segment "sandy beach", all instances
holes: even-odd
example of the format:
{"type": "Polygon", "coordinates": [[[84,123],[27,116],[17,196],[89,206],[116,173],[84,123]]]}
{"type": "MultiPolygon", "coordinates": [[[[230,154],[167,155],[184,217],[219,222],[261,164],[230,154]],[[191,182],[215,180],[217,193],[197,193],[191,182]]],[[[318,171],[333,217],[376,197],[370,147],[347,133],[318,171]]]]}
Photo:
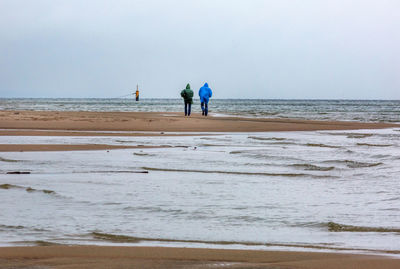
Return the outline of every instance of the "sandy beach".
{"type": "Polygon", "coordinates": [[[269,268],[273,269],[282,268],[335,269],[350,269],[357,268],[370,269],[374,268],[387,269],[400,268],[400,260],[382,256],[361,255],[353,254],[320,253],[302,252],[272,251],[236,250],[181,248],[143,247],[116,247],[94,246],[42,246],[40,247],[6,247],[0,248],[0,262],[2,268],[62,268],[66,269],[81,268],[150,268],[154,269],[163,268],[236,268],[269,268]]]}
{"type": "Polygon", "coordinates": [[[182,113],[170,112],[84,112],[39,111],[38,111],[0,111],[0,129],[64,130],[75,131],[128,131],[132,132],[136,131],[153,132],[256,132],[279,131],[298,131],[331,130],[374,129],[397,127],[400,125],[384,123],[367,123],[343,121],[342,122],[328,121],[315,121],[284,119],[247,118],[233,117],[214,117],[211,115],[205,118],[199,114],[194,114],[190,117],[184,117],[182,113]]]}
{"type": "MultiPolygon", "coordinates": [[[[400,125],[384,123],[367,123],[343,121],[313,121],[286,119],[272,119],[225,117],[203,117],[199,114],[195,114],[190,117],[184,117],[182,113],[134,112],[72,112],[50,111],[0,111],[0,135],[7,136],[162,136],[181,135],[185,132],[191,132],[187,135],[203,134],[214,132],[258,132],[281,131],[300,131],[333,130],[378,129],[395,127],[400,125]]],[[[125,147],[105,145],[9,145],[0,145],[0,151],[28,151],[81,150],[112,149],[125,147]]]]}
{"type": "MultiPolygon", "coordinates": [[[[120,247],[98,246],[55,246],[16,247],[0,247],[0,268],[7,268],[311,268],[364,268],[400,268],[400,259],[387,256],[314,252],[234,250],[155,247],[120,247]]],[[[186,119],[181,113],[101,112],[16,111],[0,111],[0,136],[132,136],[165,136],[188,135],[205,135],[210,132],[255,132],[288,131],[340,130],[373,129],[400,127],[396,124],[380,123],[372,123],[294,120],[288,119],[267,119],[224,117],[203,117],[197,113],[186,119]]],[[[151,146],[125,146],[98,144],[71,145],[67,144],[24,144],[0,144],[0,151],[6,152],[21,151],[108,150],[130,148],[151,148],[151,146]]]]}

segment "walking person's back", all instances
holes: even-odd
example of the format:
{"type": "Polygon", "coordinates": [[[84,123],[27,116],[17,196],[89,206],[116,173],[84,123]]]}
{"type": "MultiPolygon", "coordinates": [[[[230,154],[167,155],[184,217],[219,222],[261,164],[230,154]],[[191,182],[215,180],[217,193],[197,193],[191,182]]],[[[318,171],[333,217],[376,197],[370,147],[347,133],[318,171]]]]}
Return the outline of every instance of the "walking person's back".
{"type": "Polygon", "coordinates": [[[202,113],[202,115],[207,116],[208,114],[208,106],[209,98],[211,98],[212,94],[212,90],[208,87],[208,83],[205,83],[203,87],[200,88],[199,93],[201,105],[202,113]]]}
{"type": "Polygon", "coordinates": [[[188,83],[185,89],[181,91],[181,96],[184,100],[185,108],[184,107],[185,115],[186,116],[190,116],[191,112],[191,105],[193,102],[193,92],[190,88],[190,84],[188,83]]]}

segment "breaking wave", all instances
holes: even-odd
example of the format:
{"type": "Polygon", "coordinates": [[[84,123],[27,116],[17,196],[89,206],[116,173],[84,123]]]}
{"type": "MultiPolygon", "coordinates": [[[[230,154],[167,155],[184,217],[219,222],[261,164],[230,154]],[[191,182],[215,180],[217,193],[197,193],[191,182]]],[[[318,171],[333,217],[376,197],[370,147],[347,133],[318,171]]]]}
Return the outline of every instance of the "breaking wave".
{"type": "Polygon", "coordinates": [[[374,227],[356,226],[350,225],[346,225],[333,222],[330,222],[326,224],[326,225],[331,232],[368,232],[389,233],[400,233],[400,228],[394,228],[374,227]]]}
{"type": "MultiPolygon", "coordinates": [[[[157,238],[149,238],[130,236],[116,234],[112,234],[99,232],[93,232],[88,235],[97,240],[106,241],[116,243],[129,243],[152,242],[177,243],[195,243],[199,244],[220,245],[234,245],[253,246],[280,247],[284,247],[299,248],[327,250],[348,251],[366,251],[375,252],[378,251],[374,249],[360,248],[352,248],[338,247],[331,244],[322,243],[320,244],[289,243],[270,243],[247,241],[228,241],[222,240],[218,241],[204,240],[200,240],[192,239],[194,240],[179,239],[157,238]]],[[[396,254],[400,253],[400,251],[392,250],[384,251],[384,250],[379,252],[387,253],[396,254]]]]}

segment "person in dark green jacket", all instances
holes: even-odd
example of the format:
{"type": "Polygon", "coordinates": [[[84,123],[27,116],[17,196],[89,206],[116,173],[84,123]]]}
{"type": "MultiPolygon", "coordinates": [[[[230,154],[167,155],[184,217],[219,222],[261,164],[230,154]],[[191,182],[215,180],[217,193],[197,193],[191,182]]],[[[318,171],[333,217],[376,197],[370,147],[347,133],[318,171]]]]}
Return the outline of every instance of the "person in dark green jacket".
{"type": "Polygon", "coordinates": [[[193,102],[193,92],[190,88],[190,84],[188,83],[185,89],[181,91],[181,96],[184,100],[185,108],[184,107],[185,115],[186,116],[190,116],[191,112],[191,106],[193,102]]]}

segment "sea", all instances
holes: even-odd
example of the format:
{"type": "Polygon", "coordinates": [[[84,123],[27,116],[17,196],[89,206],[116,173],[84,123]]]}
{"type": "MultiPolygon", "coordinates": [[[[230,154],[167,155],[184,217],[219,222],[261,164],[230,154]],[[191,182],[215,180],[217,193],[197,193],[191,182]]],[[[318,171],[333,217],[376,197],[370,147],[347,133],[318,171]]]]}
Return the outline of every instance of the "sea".
{"type": "MultiPolygon", "coordinates": [[[[365,253],[400,256],[400,127],[375,130],[217,133],[197,133],[193,136],[52,136],[0,136],[0,144],[97,144],[162,146],[158,148],[83,151],[37,152],[0,152],[0,246],[75,244],[217,248],[365,253]],[[7,174],[14,171],[27,172],[20,174],[7,174]]],[[[400,123],[400,101],[353,100],[220,100],[210,100],[210,117],[229,116],[400,123]]],[[[182,99],[144,99],[138,102],[130,99],[0,99],[0,110],[113,111],[183,112],[182,99]]],[[[199,112],[201,107],[195,101],[192,111],[199,112]]]]}

